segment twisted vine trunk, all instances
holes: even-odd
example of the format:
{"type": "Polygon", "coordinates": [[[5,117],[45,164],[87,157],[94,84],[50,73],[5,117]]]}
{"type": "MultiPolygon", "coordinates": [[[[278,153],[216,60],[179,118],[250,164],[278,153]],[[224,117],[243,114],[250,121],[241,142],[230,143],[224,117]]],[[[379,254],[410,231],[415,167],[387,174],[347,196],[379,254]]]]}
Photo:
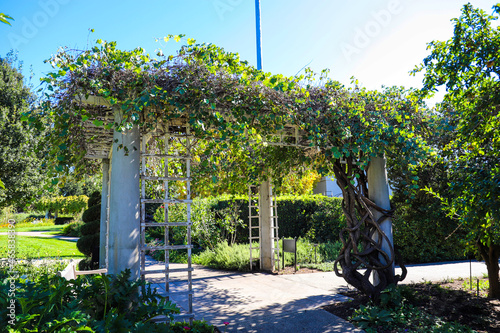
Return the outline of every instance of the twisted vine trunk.
{"type": "Polygon", "coordinates": [[[348,225],[340,233],[340,237],[343,247],[335,263],[335,275],[342,277],[350,284],[373,299],[377,300],[381,292],[391,284],[395,284],[405,278],[407,271],[400,261],[399,263],[403,270],[402,276],[394,275],[393,265],[396,257],[393,247],[388,237],[380,227],[381,223],[392,216],[392,211],[384,209],[376,205],[368,196],[368,184],[366,172],[353,162],[353,158],[349,158],[344,161],[337,160],[334,165],[334,171],[337,182],[343,193],[342,207],[348,225]],[[374,212],[379,212],[380,217],[378,219],[374,216],[374,212]],[[370,279],[373,272],[376,278],[370,279]]]}
{"type": "Polygon", "coordinates": [[[483,245],[480,241],[477,244],[479,251],[481,255],[485,261],[487,267],[489,284],[488,297],[493,298],[500,299],[500,288],[499,269],[500,247],[499,245],[492,244],[489,246],[483,245]]]}

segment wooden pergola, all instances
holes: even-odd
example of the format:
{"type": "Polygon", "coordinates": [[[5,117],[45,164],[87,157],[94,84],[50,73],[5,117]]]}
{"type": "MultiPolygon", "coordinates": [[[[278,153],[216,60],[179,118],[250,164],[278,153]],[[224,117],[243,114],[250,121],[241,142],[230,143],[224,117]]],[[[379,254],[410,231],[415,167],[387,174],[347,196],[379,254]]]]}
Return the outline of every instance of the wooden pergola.
{"type": "MultiPolygon", "coordinates": [[[[152,130],[145,130],[136,126],[122,132],[93,125],[95,120],[105,123],[120,122],[121,112],[119,108],[111,106],[104,98],[90,96],[77,101],[89,108],[99,108],[101,116],[85,121],[86,153],[85,158],[102,160],[103,183],[102,192],[100,249],[100,266],[107,269],[109,274],[117,274],[126,269],[131,269],[133,279],[149,274],[144,265],[145,252],[150,249],[145,243],[144,232],[147,225],[144,211],[147,200],[144,195],[145,170],[146,143],[153,136],[166,136],[175,131],[185,134],[186,139],[193,136],[189,131],[188,117],[179,117],[167,124],[161,122],[152,130]],[[119,147],[130,147],[127,151],[119,147]]],[[[270,180],[260,183],[259,191],[259,210],[260,257],[261,269],[271,271],[275,270],[276,256],[276,247],[274,241],[277,237],[273,208],[269,190],[270,180]]],[[[376,157],[371,160],[367,175],[370,192],[370,199],[379,207],[387,211],[391,210],[385,163],[385,157],[376,157]]],[[[276,135],[282,138],[269,144],[304,148],[311,148],[310,143],[299,130],[292,126],[276,135]],[[283,137],[290,138],[283,141],[283,137]]],[[[376,220],[383,219],[380,228],[387,236],[385,240],[377,240],[378,235],[373,235],[376,241],[380,241],[388,257],[393,257],[392,223],[390,218],[383,218],[384,213],[374,208],[373,213],[376,220]]],[[[168,263],[169,251],[182,248],[165,244],[161,249],[167,252],[167,261],[164,269],[166,290],[169,291],[169,275],[173,272],[168,263]]],[[[169,223],[167,218],[164,223],[156,224],[168,227],[179,225],[187,226],[190,231],[190,191],[186,199],[188,221],[169,223]]],[[[189,254],[188,276],[189,284],[188,295],[192,298],[191,272],[192,270],[190,257],[191,247],[189,235],[189,244],[185,247],[189,254]]],[[[167,195],[164,199],[149,200],[149,202],[164,203],[168,214],[168,203],[175,202],[167,195]]],[[[192,304],[185,317],[193,318],[192,304]]],[[[167,175],[159,180],[168,183],[169,179],[167,175]]],[[[189,153],[183,157],[189,160],[189,153]]],[[[394,275],[394,261],[391,268],[394,275]]],[[[164,158],[169,154],[166,150],[164,158]]]]}

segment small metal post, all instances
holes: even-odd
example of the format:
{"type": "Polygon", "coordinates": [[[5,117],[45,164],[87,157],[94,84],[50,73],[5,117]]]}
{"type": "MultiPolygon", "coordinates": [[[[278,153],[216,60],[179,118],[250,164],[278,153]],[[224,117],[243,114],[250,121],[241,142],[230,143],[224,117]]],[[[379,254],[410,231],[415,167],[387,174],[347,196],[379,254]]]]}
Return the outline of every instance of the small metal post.
{"type": "Polygon", "coordinates": [[[297,239],[298,238],[294,237],[294,248],[295,252],[294,250],[295,254],[294,252],[295,258],[295,272],[297,272],[297,239]]]}
{"type": "Polygon", "coordinates": [[[472,290],[472,258],[470,258],[470,290],[472,290]]]}
{"type": "Polygon", "coordinates": [[[479,297],[479,277],[477,280],[477,297],[479,297]]]}
{"type": "Polygon", "coordinates": [[[284,247],[284,237],[282,237],[282,260],[283,266],[282,264],[283,271],[285,268],[285,257],[284,252],[285,254],[284,247]]]}

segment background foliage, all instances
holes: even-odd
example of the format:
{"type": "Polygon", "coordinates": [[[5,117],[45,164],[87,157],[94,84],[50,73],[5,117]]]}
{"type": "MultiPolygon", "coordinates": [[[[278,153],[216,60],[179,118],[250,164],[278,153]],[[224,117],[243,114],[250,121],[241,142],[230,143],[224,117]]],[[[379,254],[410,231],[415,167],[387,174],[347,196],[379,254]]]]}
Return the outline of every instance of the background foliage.
{"type": "Polygon", "coordinates": [[[46,149],[41,143],[45,142],[47,129],[42,126],[30,128],[26,123],[21,121],[21,115],[34,106],[35,96],[27,85],[21,72],[23,66],[17,59],[16,55],[11,52],[4,58],[0,58],[0,178],[5,186],[0,186],[0,207],[13,205],[17,210],[23,208],[39,195],[47,179],[45,167],[46,149]]]}
{"type": "Polygon", "coordinates": [[[458,218],[466,234],[464,242],[468,249],[477,251],[486,262],[490,281],[489,297],[500,298],[499,260],[500,256],[500,156],[500,119],[499,115],[500,91],[500,27],[493,22],[499,19],[500,4],[494,5],[492,16],[468,3],[462,8],[461,17],[454,19],[454,36],[446,41],[434,41],[429,44],[431,53],[415,71],[424,71],[424,81],[423,94],[430,95],[440,86],[446,86],[446,92],[443,103],[437,106],[438,113],[448,125],[449,140],[440,151],[441,163],[445,164],[448,170],[448,187],[445,192],[440,188],[428,187],[427,191],[440,199],[443,208],[450,217],[458,218]]]}

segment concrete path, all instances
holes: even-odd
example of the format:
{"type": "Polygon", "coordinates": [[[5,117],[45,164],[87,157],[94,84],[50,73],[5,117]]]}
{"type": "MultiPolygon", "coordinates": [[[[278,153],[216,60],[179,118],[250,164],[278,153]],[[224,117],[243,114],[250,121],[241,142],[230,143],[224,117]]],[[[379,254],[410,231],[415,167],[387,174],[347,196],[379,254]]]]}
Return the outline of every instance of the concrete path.
{"type": "MultiPolygon", "coordinates": [[[[72,237],[60,235],[49,234],[50,231],[42,232],[38,231],[35,231],[31,232],[15,232],[16,235],[21,236],[36,237],[55,238],[57,239],[76,242],[78,239],[78,237],[72,237]]],[[[0,232],[0,235],[8,235],[8,232],[0,232]]]]}
{"type": "MultiPolygon", "coordinates": [[[[261,273],[240,273],[219,271],[196,265],[193,274],[193,287],[194,291],[193,306],[197,319],[203,319],[223,330],[225,322],[229,322],[226,332],[361,332],[345,321],[319,308],[318,307],[348,299],[337,292],[348,289],[347,283],[332,272],[288,275],[277,275],[261,273]]],[[[446,279],[469,276],[470,272],[469,261],[426,265],[411,265],[408,269],[408,275],[404,283],[428,281],[440,281],[446,279]]],[[[171,274],[170,291],[187,291],[186,273],[171,274]]],[[[472,276],[480,276],[487,271],[484,263],[472,262],[472,276]]],[[[161,292],[165,292],[165,286],[161,283],[163,275],[159,274],[148,278],[161,292]]],[[[182,309],[186,311],[188,302],[187,296],[177,296],[172,298],[182,309]]],[[[147,269],[160,269],[162,265],[150,260],[147,269]]],[[[187,265],[171,264],[171,268],[181,268],[187,265]]],[[[395,273],[400,273],[399,267],[395,273]]]]}

